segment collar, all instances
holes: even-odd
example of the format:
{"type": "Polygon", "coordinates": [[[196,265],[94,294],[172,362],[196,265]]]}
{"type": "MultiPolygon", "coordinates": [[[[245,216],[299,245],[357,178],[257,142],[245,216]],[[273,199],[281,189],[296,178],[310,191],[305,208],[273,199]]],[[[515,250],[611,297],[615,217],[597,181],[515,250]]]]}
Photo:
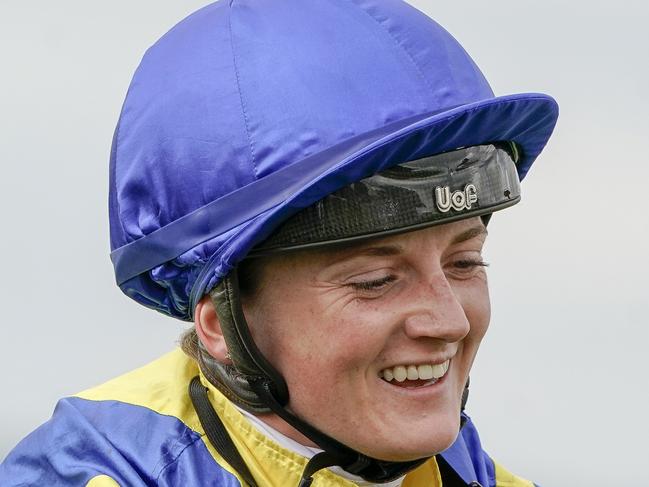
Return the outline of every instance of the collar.
{"type": "MultiPolygon", "coordinates": [[[[269,430],[262,432],[230,401],[201,374],[200,378],[203,385],[208,388],[210,402],[221,419],[243,459],[260,486],[276,486],[298,485],[303,471],[308,461],[308,452],[296,447],[299,452],[293,450],[290,444],[283,445],[280,437],[268,434],[269,430]]],[[[434,487],[441,486],[441,478],[436,462],[433,458],[406,475],[402,485],[406,487],[434,487]],[[431,485],[431,479],[437,480],[431,485]]],[[[324,469],[313,475],[319,487],[356,487],[363,485],[345,477],[329,469],[324,469]]],[[[384,486],[391,484],[380,484],[384,486]]],[[[280,433],[270,429],[280,435],[280,433]]]]}

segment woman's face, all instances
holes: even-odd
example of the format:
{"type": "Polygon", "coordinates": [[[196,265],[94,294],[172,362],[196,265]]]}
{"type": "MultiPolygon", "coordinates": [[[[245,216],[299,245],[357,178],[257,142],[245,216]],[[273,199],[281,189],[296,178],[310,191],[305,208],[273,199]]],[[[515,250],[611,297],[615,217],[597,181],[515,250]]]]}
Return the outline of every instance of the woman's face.
{"type": "Polygon", "coordinates": [[[451,445],[458,433],[461,397],[472,363],[489,323],[490,307],[486,274],[481,254],[487,232],[478,217],[381,239],[373,239],[341,249],[300,252],[270,259],[263,268],[260,287],[253,297],[244,300],[244,308],[254,339],[261,351],[286,379],[290,395],[289,408],[299,417],[345,444],[372,457],[388,460],[409,460],[438,453],[451,445]],[[411,379],[399,381],[409,369],[411,379]],[[431,374],[443,376],[432,380],[431,374]]]}

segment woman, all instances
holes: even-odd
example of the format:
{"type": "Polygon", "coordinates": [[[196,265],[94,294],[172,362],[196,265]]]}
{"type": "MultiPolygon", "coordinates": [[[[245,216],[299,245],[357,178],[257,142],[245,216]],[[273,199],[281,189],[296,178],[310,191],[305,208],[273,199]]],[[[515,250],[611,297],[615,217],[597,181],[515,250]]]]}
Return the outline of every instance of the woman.
{"type": "Polygon", "coordinates": [[[111,254],[120,288],[137,302],[196,325],[184,339],[182,348],[135,372],[60,402],[53,419],[24,440],[3,464],[0,479],[9,485],[233,485],[283,486],[298,485],[532,485],[500,468],[482,450],[475,427],[464,411],[470,366],[489,322],[489,299],[481,251],[490,214],[519,202],[519,183],[549,138],[557,117],[556,103],[547,95],[527,94],[495,98],[482,74],[458,43],[430,19],[401,1],[307,2],[285,1],[216,2],[182,21],[148,51],[134,77],[115,134],[111,159],[111,254]]]}

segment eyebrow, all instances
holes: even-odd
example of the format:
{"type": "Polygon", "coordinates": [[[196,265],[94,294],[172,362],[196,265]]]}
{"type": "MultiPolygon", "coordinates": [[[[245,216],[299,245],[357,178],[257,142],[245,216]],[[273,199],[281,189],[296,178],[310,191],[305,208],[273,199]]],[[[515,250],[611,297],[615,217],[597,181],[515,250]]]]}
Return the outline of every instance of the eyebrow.
{"type": "Polygon", "coordinates": [[[458,244],[472,239],[479,236],[488,234],[486,227],[481,225],[470,228],[463,232],[457,235],[452,239],[451,244],[452,245],[458,244]]]}
{"type": "Polygon", "coordinates": [[[375,256],[390,256],[397,255],[403,252],[403,248],[398,245],[393,245],[388,244],[384,245],[380,245],[363,248],[358,251],[356,255],[375,256]]]}
{"type": "MultiPolygon", "coordinates": [[[[334,260],[337,262],[346,260],[350,258],[361,256],[380,257],[399,255],[403,252],[403,246],[396,244],[377,244],[365,246],[359,248],[353,245],[343,250],[343,256],[337,255],[334,260]]],[[[468,241],[479,236],[488,234],[487,228],[482,225],[478,225],[470,228],[454,236],[449,245],[454,245],[468,241]]]]}

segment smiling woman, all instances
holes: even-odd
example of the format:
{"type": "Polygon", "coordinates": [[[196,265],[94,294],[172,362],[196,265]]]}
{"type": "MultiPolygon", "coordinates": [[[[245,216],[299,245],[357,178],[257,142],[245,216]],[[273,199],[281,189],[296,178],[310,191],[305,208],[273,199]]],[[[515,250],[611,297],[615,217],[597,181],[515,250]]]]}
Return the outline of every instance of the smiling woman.
{"type": "Polygon", "coordinates": [[[520,201],[520,182],[549,139],[557,117],[557,104],[548,95],[530,94],[495,97],[483,75],[455,39],[424,14],[397,0],[312,2],[243,0],[213,3],[184,20],[147,51],[129,89],[113,140],[110,175],[111,255],[119,288],[138,303],[195,324],[180,349],[134,372],[60,402],[52,420],[29,436],[9,455],[0,470],[1,485],[151,485],[348,486],[355,485],[524,487],[532,484],[505,471],[483,451],[476,428],[465,411],[469,373],[490,321],[490,304],[483,251],[490,215],[520,201]]]}
{"type": "MultiPolygon", "coordinates": [[[[446,449],[453,443],[459,429],[461,398],[475,354],[489,323],[489,299],[481,252],[485,229],[478,217],[354,245],[350,248],[321,251],[310,250],[281,257],[271,257],[261,266],[263,287],[255,295],[243,300],[244,312],[259,350],[286,381],[290,394],[288,407],[293,414],[366,455],[384,460],[406,461],[431,456],[446,449]],[[438,375],[433,380],[433,367],[438,375]],[[385,380],[390,373],[394,380],[385,380]]],[[[223,338],[209,297],[205,297],[197,310],[197,329],[202,342],[213,356],[225,362],[223,338]]],[[[318,446],[283,421],[275,420],[272,425],[284,434],[312,446],[318,446]]]]}
{"type": "Polygon", "coordinates": [[[186,350],[214,375],[211,381],[243,409],[260,408],[264,422],[283,436],[309,447],[328,445],[316,465],[343,465],[356,476],[389,482],[453,444],[460,429],[462,402],[470,368],[489,323],[490,307],[482,250],[487,232],[484,223],[493,210],[517,202],[518,180],[505,169],[514,167],[514,151],[479,145],[401,164],[335,192],[287,220],[272,236],[257,245],[240,265],[250,282],[241,293],[236,271],[198,302],[194,317],[198,339],[188,337],[186,350]],[[452,183],[454,188],[476,184],[475,206],[450,213],[434,190],[437,184],[452,183]],[[245,370],[245,384],[239,379],[245,370]]]}

